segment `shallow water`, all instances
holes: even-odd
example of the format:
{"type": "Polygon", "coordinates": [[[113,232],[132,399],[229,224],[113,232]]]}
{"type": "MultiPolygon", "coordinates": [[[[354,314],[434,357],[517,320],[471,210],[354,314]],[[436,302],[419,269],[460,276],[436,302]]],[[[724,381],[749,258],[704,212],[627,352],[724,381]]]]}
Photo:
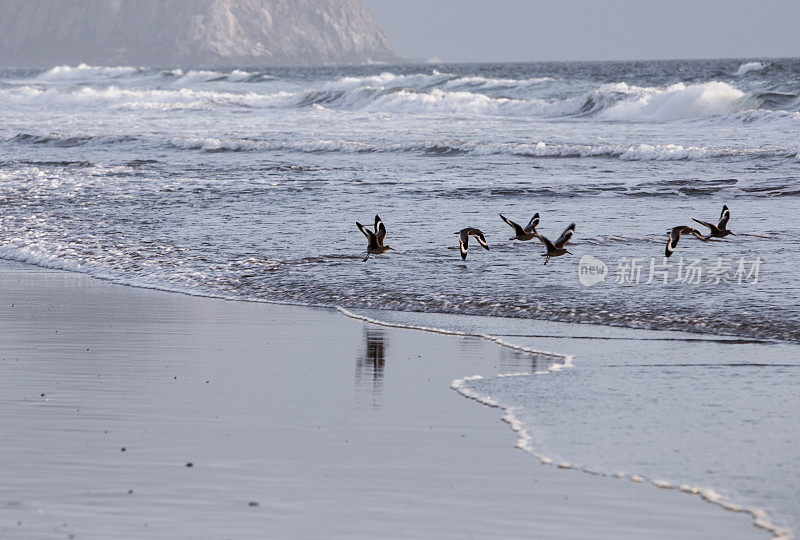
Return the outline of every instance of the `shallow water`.
{"type": "MultiPolygon", "coordinates": [[[[554,460],[611,474],[635,475],[677,486],[686,485],[718,493],[726,501],[749,508],[767,510],[771,522],[796,531],[800,523],[799,484],[800,455],[797,450],[797,369],[797,349],[774,355],[775,350],[752,349],[735,351],[737,358],[715,363],[710,356],[699,356],[693,344],[694,353],[679,365],[670,361],[658,367],[620,363],[600,363],[596,354],[583,366],[548,379],[531,375],[470,381],[467,387],[479,394],[489,396],[506,406],[520,408],[514,412],[532,434],[536,450],[554,460]],[[766,363],[753,363],[753,353],[771,357],[766,363]]],[[[721,355],[720,350],[709,350],[704,354],[721,355]]]]}

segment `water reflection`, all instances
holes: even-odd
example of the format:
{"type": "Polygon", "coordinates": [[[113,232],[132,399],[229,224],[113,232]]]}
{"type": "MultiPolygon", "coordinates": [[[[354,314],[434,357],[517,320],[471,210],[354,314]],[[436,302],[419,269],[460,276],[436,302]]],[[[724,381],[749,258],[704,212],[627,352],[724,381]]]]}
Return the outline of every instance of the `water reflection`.
{"type": "Polygon", "coordinates": [[[565,364],[565,358],[548,354],[539,354],[508,349],[504,349],[504,353],[501,358],[504,371],[514,372],[516,371],[532,373],[546,371],[554,364],[565,364]]]}
{"type": "Polygon", "coordinates": [[[365,327],[365,350],[364,355],[357,358],[356,365],[356,386],[360,389],[369,386],[371,393],[373,402],[373,406],[379,406],[382,393],[386,345],[384,331],[380,329],[365,327]]]}

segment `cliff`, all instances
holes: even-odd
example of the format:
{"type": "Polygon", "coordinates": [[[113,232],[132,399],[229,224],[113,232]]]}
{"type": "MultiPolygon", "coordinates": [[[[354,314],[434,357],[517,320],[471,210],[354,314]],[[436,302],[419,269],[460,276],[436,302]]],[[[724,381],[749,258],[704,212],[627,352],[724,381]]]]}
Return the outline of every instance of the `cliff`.
{"type": "Polygon", "coordinates": [[[367,8],[357,0],[0,0],[0,66],[34,67],[86,63],[95,65],[194,66],[257,66],[376,62],[395,60],[389,43],[367,8]]]}

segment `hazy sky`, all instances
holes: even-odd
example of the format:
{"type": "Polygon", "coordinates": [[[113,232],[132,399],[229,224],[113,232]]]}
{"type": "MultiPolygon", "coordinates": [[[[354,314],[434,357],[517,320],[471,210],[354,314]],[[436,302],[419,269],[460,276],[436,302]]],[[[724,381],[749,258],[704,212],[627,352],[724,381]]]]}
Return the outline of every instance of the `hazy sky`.
{"type": "Polygon", "coordinates": [[[398,55],[404,58],[423,59],[437,58],[443,61],[511,61],[568,60],[800,56],[800,0],[549,0],[362,0],[372,11],[398,55]]]}

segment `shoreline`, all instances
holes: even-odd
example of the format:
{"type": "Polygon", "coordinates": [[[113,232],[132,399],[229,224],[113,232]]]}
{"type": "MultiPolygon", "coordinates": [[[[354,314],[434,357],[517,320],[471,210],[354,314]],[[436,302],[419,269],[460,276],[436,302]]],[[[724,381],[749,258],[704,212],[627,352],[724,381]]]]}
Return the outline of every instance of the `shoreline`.
{"type": "Polygon", "coordinates": [[[4,302],[0,315],[6,326],[3,369],[9,416],[2,424],[11,460],[0,496],[0,532],[32,538],[46,529],[26,530],[40,516],[47,529],[74,530],[75,538],[147,535],[153,537],[204,535],[222,532],[239,537],[266,530],[289,536],[441,535],[450,537],[492,534],[559,537],[627,535],[755,538],[759,533],[745,517],[700,504],[675,490],[665,491],[542,467],[507,441],[508,431],[490,408],[476,408],[449,390],[452,381],[468,373],[515,372],[530,367],[530,349],[519,356],[473,336],[443,336],[349,319],[332,310],[270,303],[231,301],[115,284],[77,273],[0,267],[3,299],[24,298],[23,302],[4,302]],[[119,447],[105,443],[101,424],[110,424],[141,444],[119,447]],[[36,446],[53,441],[73,443],[56,459],[36,446]],[[67,486],[84,478],[96,493],[89,496],[67,486]],[[219,426],[212,418],[215,411],[238,430],[219,426]],[[177,452],[169,443],[201,455],[185,467],[190,451],[177,452]],[[144,485],[132,488],[137,497],[126,497],[124,486],[138,482],[144,485]],[[287,435],[292,444],[271,441],[273,434],[287,435]],[[7,436],[16,430],[29,439],[22,442],[7,436]],[[278,493],[264,493],[263,486],[282,487],[278,493]],[[152,438],[152,425],[161,426],[160,436],[152,438]],[[205,474],[199,483],[185,472],[205,474]],[[189,491],[177,487],[181,482],[194,483],[189,491]],[[140,395],[139,388],[151,389],[153,397],[140,395]],[[77,344],[92,340],[86,352],[77,344]],[[212,448],[198,453],[201,441],[212,448]],[[131,528],[147,520],[149,528],[131,528]],[[35,430],[25,427],[33,416],[35,430]],[[119,457],[136,458],[127,465],[119,457]]]}
{"type": "MultiPolygon", "coordinates": [[[[555,463],[553,459],[539,452],[535,447],[533,437],[522,421],[515,416],[515,408],[494,400],[489,396],[484,396],[465,388],[464,383],[471,380],[484,379],[480,374],[455,380],[451,387],[460,394],[485,406],[498,409],[503,413],[502,419],[517,436],[515,447],[530,455],[546,466],[553,465],[559,469],[574,470],[592,475],[630,481],[638,484],[643,483],[651,484],[655,488],[666,490],[676,490],[689,495],[695,495],[706,502],[731,512],[747,514],[752,518],[752,526],[770,533],[775,540],[790,540],[795,537],[792,532],[773,523],[765,510],[744,506],[730,500],[713,490],[684,484],[678,485],[670,481],[642,476],[635,473],[609,473],[586,466],[576,466],[568,462],[555,463]]],[[[498,374],[499,377],[512,377],[529,374],[527,373],[498,374]]],[[[534,373],[541,376],[547,373],[534,373]]]]}
{"type": "MultiPolygon", "coordinates": [[[[509,406],[497,401],[490,396],[477,393],[465,387],[465,382],[484,379],[484,375],[477,374],[455,379],[450,388],[468,399],[473,400],[487,407],[499,409],[503,414],[501,418],[517,436],[515,447],[537,459],[543,465],[553,465],[560,469],[575,470],[593,475],[626,480],[637,483],[648,483],[659,489],[676,490],[691,495],[695,495],[704,501],[731,512],[749,514],[752,519],[753,526],[769,533],[777,540],[789,540],[794,537],[792,531],[774,524],[764,509],[742,505],[718,493],[712,489],[689,485],[684,483],[679,485],[670,481],[644,476],[634,473],[609,473],[586,466],[576,466],[566,461],[555,462],[552,458],[539,452],[534,445],[534,438],[521,420],[515,416],[515,407],[509,406]]],[[[354,313],[345,308],[337,307],[338,311],[348,317],[387,327],[408,329],[445,335],[480,338],[494,343],[501,347],[507,347],[521,352],[554,360],[560,358],[561,362],[550,364],[548,368],[530,372],[500,373],[488,376],[502,378],[532,375],[538,376],[556,373],[566,368],[574,368],[572,362],[574,355],[539,350],[507,342],[493,335],[485,334],[473,334],[452,330],[419,326],[406,325],[383,321],[354,313]]],[[[684,341],[713,341],[731,343],[770,343],[771,341],[741,339],[729,340],[723,335],[712,335],[708,339],[688,337],[684,341]]],[[[588,337],[588,339],[663,340],[677,340],[682,338],[650,337],[588,337]]],[[[532,337],[542,337],[570,339],[575,337],[550,336],[541,335],[532,337]]],[[[641,329],[632,329],[639,333],[641,329]]]]}
{"type": "MultiPolygon", "coordinates": [[[[24,256],[14,251],[10,252],[2,251],[0,255],[0,270],[9,264],[48,271],[76,273],[116,285],[185,295],[194,297],[215,299],[236,302],[242,302],[303,307],[315,309],[343,310],[350,313],[354,310],[370,312],[377,311],[396,311],[400,313],[418,313],[426,315],[431,313],[369,307],[355,308],[346,308],[328,304],[233,296],[211,291],[192,290],[175,286],[169,286],[157,283],[127,281],[117,276],[100,272],[96,273],[78,263],[68,264],[52,257],[29,253],[24,256]]],[[[744,336],[733,333],[714,333],[688,329],[672,328],[664,330],[651,327],[624,326],[613,322],[579,321],[568,321],[555,318],[527,318],[523,316],[505,315],[490,315],[463,313],[441,312],[440,314],[453,317],[509,319],[515,321],[529,321],[539,324],[600,330],[605,329],[612,331],[652,334],[664,333],[690,336],[680,340],[711,341],[727,341],[733,343],[796,344],[800,343],[792,340],[775,337],[744,336]]],[[[532,335],[527,337],[557,338],[558,336],[545,335],[537,336],[532,335]]],[[[567,336],[562,339],[583,339],[576,336],[567,336]]],[[[589,336],[588,339],[600,339],[595,336],[589,336]]],[[[604,339],[618,339],[614,337],[608,337],[604,339]]],[[[662,337],[653,340],[663,341],[662,337]]],[[[631,339],[625,336],[619,339],[631,339]]],[[[560,356],[562,353],[551,353],[560,356]]]]}

